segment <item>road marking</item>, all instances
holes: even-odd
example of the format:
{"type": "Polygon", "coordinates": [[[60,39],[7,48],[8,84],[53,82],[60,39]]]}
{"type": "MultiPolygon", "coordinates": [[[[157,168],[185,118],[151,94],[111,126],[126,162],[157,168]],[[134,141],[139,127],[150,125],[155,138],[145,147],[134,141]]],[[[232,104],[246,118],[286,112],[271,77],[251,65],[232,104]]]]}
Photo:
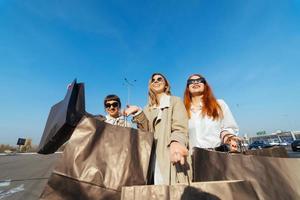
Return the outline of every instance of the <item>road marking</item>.
{"type": "Polygon", "coordinates": [[[20,186],[13,188],[5,192],[3,191],[1,191],[0,195],[0,199],[2,199],[12,195],[12,194],[23,191],[24,189],[25,191],[24,184],[21,184],[20,186]]]}
{"type": "Polygon", "coordinates": [[[6,180],[0,180],[0,187],[5,187],[10,185],[11,181],[12,180],[8,179],[6,180]]]}

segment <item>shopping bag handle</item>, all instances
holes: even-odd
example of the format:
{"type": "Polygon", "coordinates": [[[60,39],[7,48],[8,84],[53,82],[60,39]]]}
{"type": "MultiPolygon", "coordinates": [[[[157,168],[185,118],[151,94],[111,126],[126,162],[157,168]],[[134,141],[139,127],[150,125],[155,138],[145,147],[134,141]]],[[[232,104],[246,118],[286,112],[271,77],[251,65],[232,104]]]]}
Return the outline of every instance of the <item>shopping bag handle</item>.
{"type": "MultiPolygon", "coordinates": [[[[175,168],[180,168],[182,169],[185,176],[187,180],[188,186],[190,186],[190,182],[191,182],[188,172],[187,165],[187,160],[185,156],[185,163],[186,164],[182,165],[178,162],[174,164],[175,166],[175,168]]],[[[169,183],[171,183],[171,170],[170,168],[169,183]]],[[[178,172],[176,169],[176,175],[178,178],[178,172]]]]}

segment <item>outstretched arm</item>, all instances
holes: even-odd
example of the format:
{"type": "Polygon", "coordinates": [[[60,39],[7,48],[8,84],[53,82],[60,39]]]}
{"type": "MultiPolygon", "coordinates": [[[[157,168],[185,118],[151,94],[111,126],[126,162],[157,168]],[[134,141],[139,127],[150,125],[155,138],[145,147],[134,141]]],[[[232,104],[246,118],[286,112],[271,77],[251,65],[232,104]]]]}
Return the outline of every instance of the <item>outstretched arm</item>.
{"type": "Polygon", "coordinates": [[[133,122],[136,123],[138,128],[145,131],[149,131],[149,121],[146,116],[142,109],[137,106],[129,105],[128,105],[124,112],[125,115],[127,116],[132,115],[133,117],[133,122]]]}

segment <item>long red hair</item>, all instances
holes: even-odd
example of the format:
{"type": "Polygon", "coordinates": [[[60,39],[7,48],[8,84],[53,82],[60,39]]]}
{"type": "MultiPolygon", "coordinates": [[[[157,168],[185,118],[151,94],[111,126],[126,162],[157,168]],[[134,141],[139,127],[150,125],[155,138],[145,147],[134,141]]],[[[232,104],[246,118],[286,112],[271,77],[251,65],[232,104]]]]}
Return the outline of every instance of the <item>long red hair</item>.
{"type": "MultiPolygon", "coordinates": [[[[204,116],[206,115],[213,118],[213,120],[217,120],[221,118],[223,118],[223,113],[221,108],[213,94],[212,90],[207,81],[205,81],[204,86],[204,88],[202,100],[202,116],[204,116]]],[[[184,94],[184,102],[188,115],[189,119],[191,116],[191,110],[192,98],[191,94],[189,90],[189,86],[187,83],[186,86],[184,94]]],[[[200,78],[204,78],[202,75],[198,74],[194,74],[190,75],[188,79],[189,79],[193,76],[197,76],[200,78]]]]}

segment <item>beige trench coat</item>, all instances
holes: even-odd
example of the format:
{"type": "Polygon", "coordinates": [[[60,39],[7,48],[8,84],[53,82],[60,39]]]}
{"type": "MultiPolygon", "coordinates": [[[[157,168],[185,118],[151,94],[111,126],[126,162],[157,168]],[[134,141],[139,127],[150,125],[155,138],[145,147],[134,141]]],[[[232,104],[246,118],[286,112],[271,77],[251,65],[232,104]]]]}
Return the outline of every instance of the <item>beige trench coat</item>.
{"type": "Polygon", "coordinates": [[[187,113],[185,107],[183,103],[179,97],[171,96],[169,106],[161,108],[155,108],[146,106],[142,112],[133,118],[133,122],[137,123],[138,128],[142,129],[146,131],[154,132],[154,136],[156,144],[156,160],[163,179],[164,184],[185,183],[188,181],[187,172],[190,174],[191,170],[188,163],[183,167],[178,164],[174,165],[170,163],[170,156],[169,145],[171,141],[177,141],[183,145],[187,147],[188,145],[188,118],[187,113]],[[157,109],[161,109],[161,113],[160,117],[157,116],[159,111],[157,109]]]}

